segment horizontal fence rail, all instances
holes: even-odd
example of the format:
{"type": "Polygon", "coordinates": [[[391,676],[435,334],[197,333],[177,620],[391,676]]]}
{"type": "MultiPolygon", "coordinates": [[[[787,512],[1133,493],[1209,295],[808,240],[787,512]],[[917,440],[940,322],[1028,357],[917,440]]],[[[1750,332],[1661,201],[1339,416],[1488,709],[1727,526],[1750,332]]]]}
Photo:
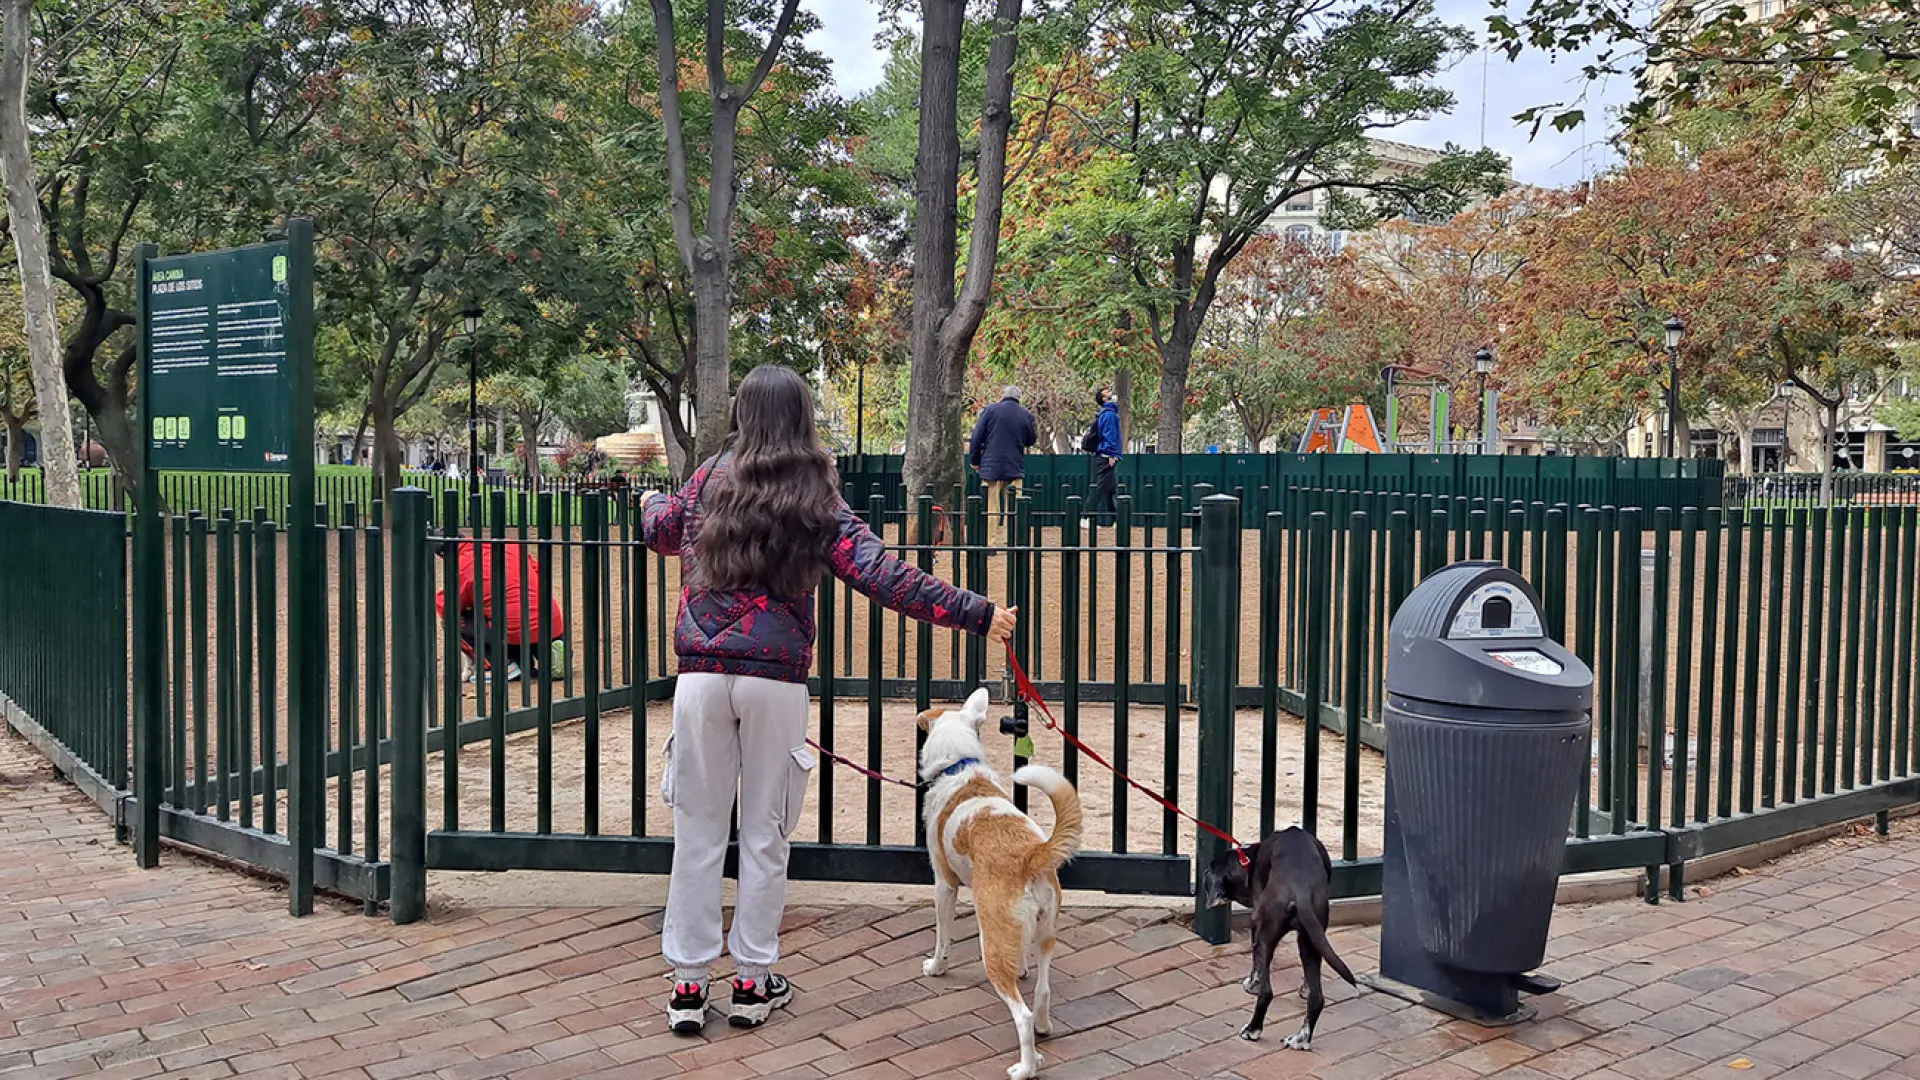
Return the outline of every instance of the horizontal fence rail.
{"type": "MultiPolygon", "coordinates": [[[[402,474],[402,482],[434,493],[436,516],[444,493],[457,493],[466,506],[478,501],[484,512],[495,492],[507,494],[504,512],[511,516],[532,505],[522,500],[545,493],[556,497],[556,521],[576,526],[582,521],[582,499],[597,495],[618,497],[623,493],[667,486],[664,478],[650,474],[617,481],[593,481],[574,479],[544,479],[536,483],[512,477],[473,481],[447,478],[444,474],[409,471],[402,474]]],[[[163,510],[172,515],[200,514],[213,520],[226,510],[246,511],[264,506],[269,520],[281,526],[287,522],[288,477],[284,474],[162,472],[158,477],[163,510]]],[[[349,508],[362,517],[385,498],[385,484],[368,470],[324,468],[316,478],[316,501],[327,510],[329,520],[342,525],[364,524],[363,520],[347,518],[349,508]]],[[[81,473],[83,505],[89,509],[127,513],[134,502],[111,469],[94,469],[81,473]]],[[[0,474],[0,502],[46,503],[45,481],[39,471],[27,471],[15,482],[0,474]]]]}

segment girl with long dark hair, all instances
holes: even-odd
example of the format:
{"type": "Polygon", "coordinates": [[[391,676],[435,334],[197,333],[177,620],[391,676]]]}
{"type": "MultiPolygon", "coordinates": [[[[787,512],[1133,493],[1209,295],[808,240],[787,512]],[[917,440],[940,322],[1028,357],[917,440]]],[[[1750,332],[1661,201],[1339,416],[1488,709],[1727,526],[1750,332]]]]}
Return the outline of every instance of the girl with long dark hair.
{"type": "Polygon", "coordinates": [[[887,607],[919,620],[1005,642],[1014,629],[1016,612],[939,580],[888,554],[882,541],[842,501],[834,460],[818,438],[812,393],[800,376],[785,367],[761,366],[743,380],[734,402],[732,432],[721,454],[701,466],[677,495],[643,497],[643,536],[651,549],[682,558],[683,595],[674,639],[680,665],[661,797],[674,811],[675,845],[662,947],[676,982],[668,1009],[671,1029],[684,1034],[700,1032],[708,1015],[710,970],[721,954],[722,874],[736,789],[739,803],[739,888],[728,948],[735,962],[730,1023],[755,1028],[791,999],[792,985],[775,973],[786,890],[789,838],[798,822],[816,760],[807,745],[810,672],[815,635],[813,591],[828,572],[887,607]]]}

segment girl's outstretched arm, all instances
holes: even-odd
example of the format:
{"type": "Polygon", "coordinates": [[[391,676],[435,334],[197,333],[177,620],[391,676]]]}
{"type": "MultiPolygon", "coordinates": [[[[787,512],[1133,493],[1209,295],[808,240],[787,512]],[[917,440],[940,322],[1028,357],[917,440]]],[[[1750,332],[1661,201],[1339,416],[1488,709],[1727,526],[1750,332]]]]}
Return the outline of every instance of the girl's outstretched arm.
{"type": "Polygon", "coordinates": [[[995,607],[987,598],[947,583],[888,553],[884,544],[842,499],[838,507],[840,531],[831,555],[830,568],[836,577],[887,608],[923,622],[985,636],[994,622],[995,607]]]}
{"type": "Polygon", "coordinates": [[[641,521],[643,542],[651,549],[663,555],[677,556],[681,554],[687,510],[715,464],[710,461],[700,467],[679,491],[670,495],[650,492],[642,496],[641,521]]]}

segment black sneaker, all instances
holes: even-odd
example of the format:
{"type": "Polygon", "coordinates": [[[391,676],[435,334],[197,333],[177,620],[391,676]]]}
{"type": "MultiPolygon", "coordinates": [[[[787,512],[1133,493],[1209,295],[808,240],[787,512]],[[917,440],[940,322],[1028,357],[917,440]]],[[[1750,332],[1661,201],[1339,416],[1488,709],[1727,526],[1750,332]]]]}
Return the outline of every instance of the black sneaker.
{"type": "Polygon", "coordinates": [[[684,1035],[699,1034],[707,1021],[709,1006],[707,987],[703,983],[682,982],[676,983],[668,1009],[669,1024],[673,1032],[684,1035]]]}
{"type": "Polygon", "coordinates": [[[764,1024],[774,1010],[789,1005],[794,992],[791,983],[785,978],[776,974],[769,974],[764,981],[734,979],[730,1024],[737,1028],[753,1028],[764,1024]]]}

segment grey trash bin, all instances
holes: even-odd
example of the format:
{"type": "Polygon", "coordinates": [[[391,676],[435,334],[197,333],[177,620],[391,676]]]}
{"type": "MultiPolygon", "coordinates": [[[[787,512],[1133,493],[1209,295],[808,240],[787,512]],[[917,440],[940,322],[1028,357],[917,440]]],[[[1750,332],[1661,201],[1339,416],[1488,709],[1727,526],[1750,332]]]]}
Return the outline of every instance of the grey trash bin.
{"type": "Polygon", "coordinates": [[[1413,999],[1485,1022],[1510,1022],[1530,1016],[1517,994],[1548,992],[1558,984],[1526,974],[1543,961],[1568,824],[1589,756],[1593,675],[1584,663],[1546,635],[1538,597],[1521,576],[1497,564],[1476,562],[1450,565],[1419,584],[1391,621],[1384,716],[1388,750],[1381,965],[1384,983],[1420,991],[1413,999]]]}

